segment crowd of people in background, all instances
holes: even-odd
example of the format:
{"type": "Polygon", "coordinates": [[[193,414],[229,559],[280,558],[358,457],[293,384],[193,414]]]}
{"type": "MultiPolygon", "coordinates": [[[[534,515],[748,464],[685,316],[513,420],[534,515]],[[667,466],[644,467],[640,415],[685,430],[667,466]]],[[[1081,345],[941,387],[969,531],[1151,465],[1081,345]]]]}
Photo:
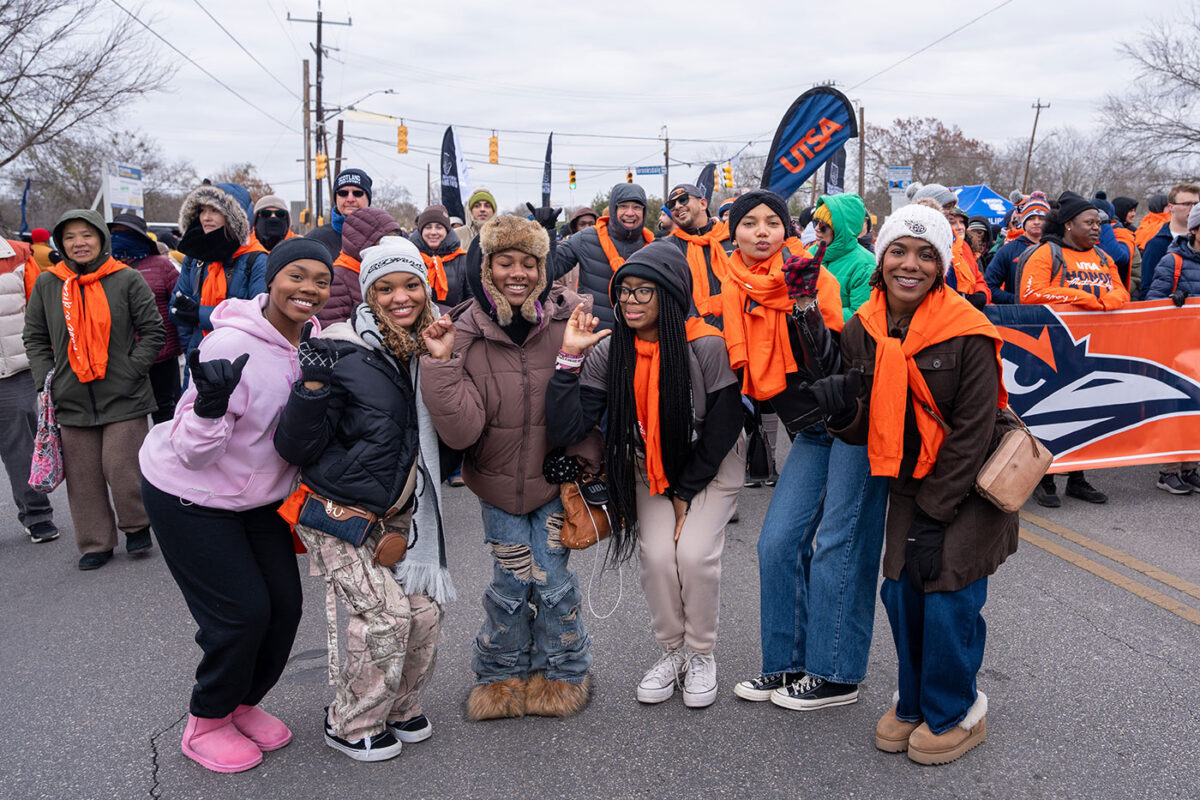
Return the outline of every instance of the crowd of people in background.
{"type": "MultiPolygon", "coordinates": [[[[290,727],[260,706],[284,670],[300,621],[302,590],[295,554],[302,552],[346,610],[346,654],[339,660],[336,613],[330,610],[330,669],[337,686],[323,717],[326,744],[358,761],[384,761],[434,732],[419,697],[430,688],[445,605],[458,596],[441,516],[444,488],[464,485],[478,497],[493,576],[485,587],[465,714],[472,720],[578,714],[591,698],[592,656],[579,583],[562,540],[564,474],[604,476],[614,565],[636,558],[658,654],[632,692],[640,702],[706,707],[717,699],[721,560],[742,488],[774,487],[758,542],[762,670],[732,685],[737,698],[804,712],[858,702],[871,647],[877,578],[898,658],[897,695],[875,729],[877,747],[928,765],[951,762],[986,739],[987,696],[976,687],[986,639],[982,614],[990,577],[1017,547],[1017,516],[991,504],[971,488],[1006,403],[998,333],[981,309],[997,304],[1053,304],[1106,313],[1138,300],[1185,301],[1200,291],[1200,186],[1185,181],[1146,201],[1097,193],[1020,194],[1001,225],[963,211],[947,185],[913,184],[906,203],[880,221],[856,194],[829,195],[800,210],[768,190],[745,191],[712,207],[709,191],[685,182],[668,192],[656,232],[646,228],[648,196],[636,183],[614,185],[603,209],[529,208],[529,215],[503,214],[486,188],[469,194],[460,220],[438,203],[421,210],[410,230],[372,202],[373,178],[355,167],[336,175],[330,221],[300,236],[283,199],[227,183],[198,185],[181,205],[178,242],[160,241],[137,215],[72,210],[27,241],[0,239],[0,447],[21,524],[37,544],[59,537],[48,497],[27,485],[39,399],[56,411],[79,570],[103,568],[120,544],[135,557],[158,545],[196,623],[201,654],[181,748],[188,757],[215,772],[243,772],[292,739],[290,727]],[[335,533],[330,518],[367,520],[362,542],[335,533]],[[772,461],[781,430],[792,442],[781,468],[772,461]],[[403,543],[400,561],[380,557],[385,541],[403,543]]],[[[1176,496],[1200,492],[1197,463],[1162,465],[1156,486],[1176,496]]],[[[1109,499],[1081,472],[1068,474],[1064,495],[1095,504],[1109,499]]],[[[1033,492],[1042,507],[1063,504],[1050,475],[1033,492]]]]}

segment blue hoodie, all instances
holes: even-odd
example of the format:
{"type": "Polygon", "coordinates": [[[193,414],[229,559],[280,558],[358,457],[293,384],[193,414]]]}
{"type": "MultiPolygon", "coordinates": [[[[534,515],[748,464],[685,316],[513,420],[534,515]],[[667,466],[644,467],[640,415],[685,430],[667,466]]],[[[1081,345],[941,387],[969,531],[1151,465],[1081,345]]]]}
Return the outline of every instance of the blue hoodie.
{"type": "Polygon", "coordinates": [[[1157,233],[1147,243],[1143,249],[1142,268],[1141,299],[1148,299],[1148,290],[1152,281],[1147,279],[1147,266],[1151,270],[1149,275],[1153,275],[1153,270],[1157,266],[1172,244],[1173,236],[1170,230],[1170,221],[1164,223],[1157,233]]]}

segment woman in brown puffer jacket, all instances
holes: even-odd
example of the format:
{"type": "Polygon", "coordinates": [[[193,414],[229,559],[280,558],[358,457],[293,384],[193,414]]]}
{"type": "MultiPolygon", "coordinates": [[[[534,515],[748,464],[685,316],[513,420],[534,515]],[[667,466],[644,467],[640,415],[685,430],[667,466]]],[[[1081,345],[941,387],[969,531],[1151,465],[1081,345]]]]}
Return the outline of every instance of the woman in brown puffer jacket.
{"type": "Polygon", "coordinates": [[[545,398],[570,314],[581,298],[548,283],[545,266],[550,243],[544,229],[533,221],[499,215],[484,225],[479,236],[482,258],[480,273],[470,276],[473,300],[434,322],[423,334],[429,353],[421,357],[421,392],[439,436],[448,447],[465,450],[462,474],[468,487],[480,498],[485,536],[494,557],[493,579],[482,597],[486,616],[475,643],[473,668],[478,678],[467,703],[468,716],[476,720],[527,715],[568,716],[583,708],[589,696],[590,641],[580,612],[581,596],[576,574],[568,568],[568,552],[557,539],[563,511],[558,485],[546,482],[541,467],[549,448],[545,416],[545,398]]]}

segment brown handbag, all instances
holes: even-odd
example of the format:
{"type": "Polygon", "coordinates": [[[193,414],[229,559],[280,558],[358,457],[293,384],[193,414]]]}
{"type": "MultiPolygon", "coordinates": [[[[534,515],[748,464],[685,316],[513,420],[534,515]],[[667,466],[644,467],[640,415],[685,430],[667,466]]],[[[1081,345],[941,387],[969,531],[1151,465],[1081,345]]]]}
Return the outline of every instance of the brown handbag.
{"type": "Polygon", "coordinates": [[[560,541],[564,547],[574,550],[585,549],[611,536],[611,526],[607,511],[607,490],[599,476],[582,475],[579,482],[560,483],[560,494],[564,508],[564,518],[560,534],[560,541]]]}

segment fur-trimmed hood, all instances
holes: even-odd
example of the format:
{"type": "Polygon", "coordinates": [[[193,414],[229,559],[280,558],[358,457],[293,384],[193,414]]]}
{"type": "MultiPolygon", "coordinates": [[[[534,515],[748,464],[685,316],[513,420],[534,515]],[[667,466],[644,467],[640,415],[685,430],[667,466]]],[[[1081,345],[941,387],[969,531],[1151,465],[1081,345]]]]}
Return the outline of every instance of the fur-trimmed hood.
{"type": "Polygon", "coordinates": [[[186,198],[180,210],[179,226],[182,233],[197,224],[202,206],[208,205],[218,209],[226,217],[226,227],[240,246],[248,242],[251,229],[249,219],[253,211],[248,212],[247,207],[251,209],[249,193],[240,185],[229,183],[197,186],[186,198]]]}

